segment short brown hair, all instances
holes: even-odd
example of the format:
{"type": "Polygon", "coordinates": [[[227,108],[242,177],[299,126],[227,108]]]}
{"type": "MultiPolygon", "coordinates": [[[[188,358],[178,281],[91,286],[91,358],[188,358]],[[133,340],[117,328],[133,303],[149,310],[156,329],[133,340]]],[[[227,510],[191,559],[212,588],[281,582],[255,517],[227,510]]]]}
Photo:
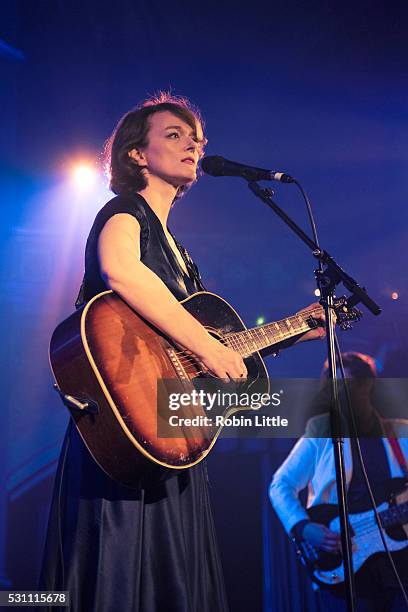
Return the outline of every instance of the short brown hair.
{"type": "MultiPolygon", "coordinates": [[[[375,378],[377,375],[377,370],[375,360],[369,355],[353,351],[342,353],[343,367],[349,369],[352,376],[352,378],[375,378]]],[[[323,367],[322,376],[328,376],[328,361],[326,360],[323,367]]]]}
{"type": "MultiPolygon", "coordinates": [[[[109,187],[115,194],[134,193],[144,189],[148,184],[142,168],[135,163],[129,156],[129,151],[135,148],[141,149],[147,146],[150,126],[150,118],[154,113],[169,111],[181,119],[191,127],[197,138],[197,123],[203,128],[204,124],[199,110],[186,98],[172,95],[166,92],[160,92],[158,95],[147,99],[122,117],[105,146],[105,160],[110,182],[109,187]]],[[[178,188],[176,198],[180,197],[191,185],[184,185],[178,188]]],[[[206,145],[206,138],[199,140],[202,148],[206,145]]]]}

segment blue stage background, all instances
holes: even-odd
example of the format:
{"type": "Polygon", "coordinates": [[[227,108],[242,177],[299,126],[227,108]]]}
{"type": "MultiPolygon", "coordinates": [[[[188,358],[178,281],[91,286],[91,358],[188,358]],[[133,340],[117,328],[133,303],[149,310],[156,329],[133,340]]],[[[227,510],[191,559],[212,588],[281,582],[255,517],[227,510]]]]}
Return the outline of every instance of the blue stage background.
{"type": "MultiPolygon", "coordinates": [[[[379,319],[369,315],[340,341],[344,350],[358,350],[375,355],[383,375],[406,376],[407,246],[408,144],[407,7],[403,2],[253,2],[243,7],[229,0],[195,5],[179,0],[167,4],[154,0],[28,2],[5,0],[0,9],[0,60],[1,244],[2,418],[0,430],[0,585],[34,589],[40,561],[53,476],[68,416],[53,391],[47,358],[48,339],[55,325],[71,312],[82,275],[84,242],[95,214],[110,196],[102,178],[86,192],[72,184],[71,165],[84,157],[98,162],[104,141],[121,115],[147,95],[163,89],[188,97],[203,110],[209,142],[207,152],[250,164],[286,171],[301,180],[314,205],[322,243],[350,273],[366,285],[385,311],[379,319]]],[[[225,297],[251,326],[260,315],[272,321],[314,301],[313,261],[307,250],[271,212],[253,197],[242,180],[203,177],[173,211],[172,229],[197,261],[207,288],[225,297]]],[[[214,507],[232,611],[314,609],[309,584],[293,561],[293,555],[267,499],[266,488],[274,470],[285,457],[293,440],[251,441],[220,441],[209,461],[214,507]]],[[[319,376],[326,345],[317,342],[294,348],[270,363],[271,375],[296,377],[319,376]]],[[[305,208],[295,187],[276,184],[276,200],[308,230],[305,208]]]]}

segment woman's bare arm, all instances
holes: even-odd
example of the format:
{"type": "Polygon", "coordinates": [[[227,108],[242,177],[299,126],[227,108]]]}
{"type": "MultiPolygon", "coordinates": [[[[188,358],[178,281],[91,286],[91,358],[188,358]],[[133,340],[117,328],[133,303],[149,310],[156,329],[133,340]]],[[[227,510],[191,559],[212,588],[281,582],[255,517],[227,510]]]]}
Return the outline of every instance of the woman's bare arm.
{"type": "Polygon", "coordinates": [[[241,356],[214,339],[196,319],[185,310],[158,276],[140,261],[140,225],[134,217],[125,213],[115,215],[108,220],[101,232],[98,243],[98,255],[101,275],[108,287],[116,292],[134,309],[147,320],[179,344],[196,354],[212,372],[221,378],[238,378],[247,372],[241,356]]]}

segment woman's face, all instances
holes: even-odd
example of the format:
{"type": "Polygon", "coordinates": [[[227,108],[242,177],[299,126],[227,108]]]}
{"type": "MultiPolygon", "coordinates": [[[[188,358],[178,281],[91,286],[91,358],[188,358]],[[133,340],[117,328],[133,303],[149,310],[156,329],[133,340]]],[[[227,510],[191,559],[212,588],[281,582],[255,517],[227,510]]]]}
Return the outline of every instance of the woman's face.
{"type": "Polygon", "coordinates": [[[201,125],[197,126],[196,132],[180,118],[168,111],[154,113],[150,118],[150,128],[148,134],[148,145],[142,150],[133,150],[128,153],[140,166],[146,167],[147,178],[155,176],[177,187],[190,183],[196,180],[197,165],[201,151],[200,142],[203,137],[201,125]]]}

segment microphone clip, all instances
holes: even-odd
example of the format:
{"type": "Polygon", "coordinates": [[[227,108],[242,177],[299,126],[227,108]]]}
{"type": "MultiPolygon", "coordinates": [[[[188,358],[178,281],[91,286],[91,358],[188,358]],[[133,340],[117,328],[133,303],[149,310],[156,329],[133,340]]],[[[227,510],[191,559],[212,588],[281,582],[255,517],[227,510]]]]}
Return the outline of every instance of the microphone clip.
{"type": "Polygon", "coordinates": [[[266,198],[271,198],[275,195],[275,191],[270,187],[262,187],[255,181],[250,181],[249,180],[248,185],[253,192],[262,196],[266,198]]]}

